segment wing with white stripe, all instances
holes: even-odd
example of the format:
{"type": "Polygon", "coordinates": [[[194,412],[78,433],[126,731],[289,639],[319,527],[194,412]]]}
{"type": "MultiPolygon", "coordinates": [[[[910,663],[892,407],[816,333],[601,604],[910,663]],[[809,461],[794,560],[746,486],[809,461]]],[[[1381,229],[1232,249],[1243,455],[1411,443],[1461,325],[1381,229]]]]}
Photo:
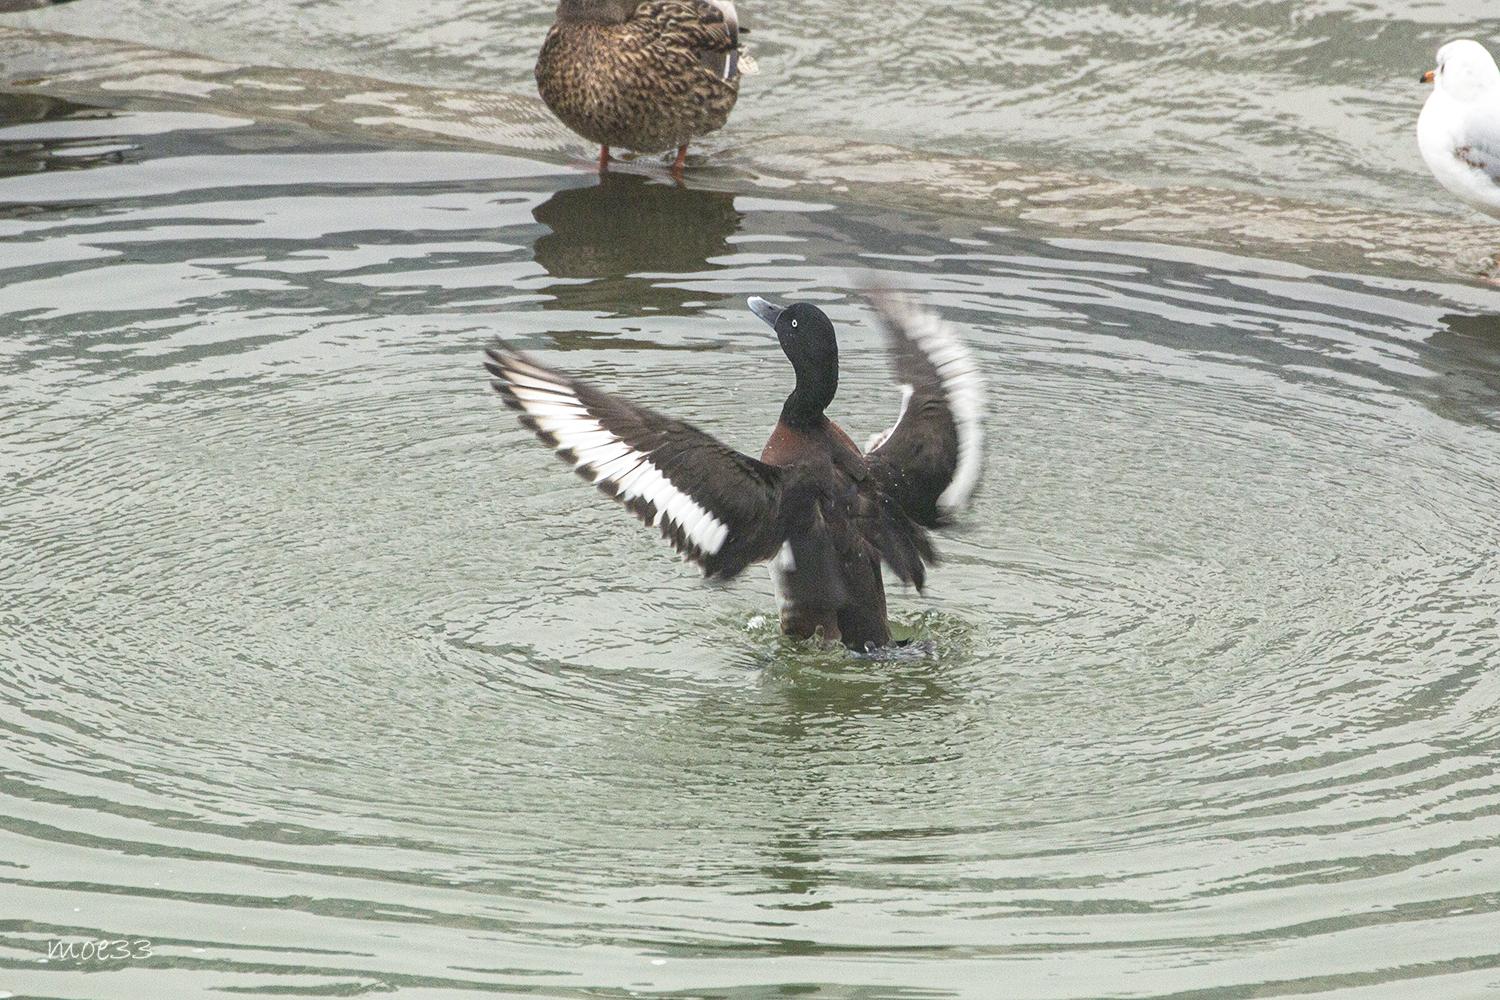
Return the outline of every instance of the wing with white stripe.
{"type": "Polygon", "coordinates": [[[983,385],[976,364],[950,325],[940,317],[891,292],[877,289],[872,295],[892,352],[896,380],[904,393],[895,426],[871,439],[867,449],[870,465],[886,493],[892,495],[912,519],[925,527],[936,527],[965,505],[978,481],[982,465],[982,426],[983,385]]]}
{"type": "Polygon", "coordinates": [[[498,346],[487,351],[486,367],[506,405],[519,412],[521,422],[558,453],[578,474],[627,507],[646,524],[657,527],[678,552],[701,567],[706,577],[731,578],[750,564],[774,557],[781,543],[781,473],[773,467],[739,453],[692,426],[597,389],[562,374],[522,354],[498,346]]]}

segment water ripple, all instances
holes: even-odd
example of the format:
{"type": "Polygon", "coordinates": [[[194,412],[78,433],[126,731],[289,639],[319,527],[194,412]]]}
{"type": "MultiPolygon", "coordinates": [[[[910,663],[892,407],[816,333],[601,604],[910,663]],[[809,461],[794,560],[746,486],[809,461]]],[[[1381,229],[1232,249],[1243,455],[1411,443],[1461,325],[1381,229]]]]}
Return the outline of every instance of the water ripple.
{"type": "Polygon", "coordinates": [[[0,968],[4,989],[57,995],[86,971],[121,996],[214,990],[628,996],[632,990],[754,998],[805,988],[839,996],[992,996],[997,974],[1015,996],[1472,996],[1498,984],[1500,684],[1493,675],[1498,300],[1492,291],[1322,272],[1292,263],[986,229],[965,220],[689,191],[622,177],[605,185],[502,158],[298,148],[296,159],[265,150],[308,140],[236,123],[237,151],[142,114],[132,140],[155,169],[108,195],[120,163],[21,190],[52,207],[3,220],[0,364],[0,968]],[[489,398],[476,357],[495,331],[753,450],[777,409],[788,374],[775,345],[743,315],[746,293],[817,298],[840,325],[845,369],[836,417],[860,432],[887,424],[897,401],[866,303],[847,289],[875,279],[918,291],[966,330],[991,389],[989,473],[962,530],[944,536],[929,596],[892,592],[896,622],[919,652],[864,660],[779,639],[762,578],[710,589],[557,464],[489,398]],[[149,939],[143,961],[46,960],[50,940],[149,939]],[[250,159],[284,161],[276,183],[231,185],[250,159]]]}

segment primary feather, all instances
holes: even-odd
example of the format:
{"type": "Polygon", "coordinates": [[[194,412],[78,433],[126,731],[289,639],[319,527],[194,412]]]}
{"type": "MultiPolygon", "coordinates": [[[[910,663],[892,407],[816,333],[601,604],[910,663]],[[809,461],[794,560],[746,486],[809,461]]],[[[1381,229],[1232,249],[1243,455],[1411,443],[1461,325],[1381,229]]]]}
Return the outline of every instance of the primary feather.
{"type": "Polygon", "coordinates": [[[976,364],[950,324],[907,299],[888,291],[878,290],[872,293],[892,354],[896,382],[901,386],[902,398],[896,424],[871,438],[867,451],[871,465],[885,488],[919,524],[935,528],[967,504],[982,472],[983,444],[982,411],[983,383],[976,364]]]}

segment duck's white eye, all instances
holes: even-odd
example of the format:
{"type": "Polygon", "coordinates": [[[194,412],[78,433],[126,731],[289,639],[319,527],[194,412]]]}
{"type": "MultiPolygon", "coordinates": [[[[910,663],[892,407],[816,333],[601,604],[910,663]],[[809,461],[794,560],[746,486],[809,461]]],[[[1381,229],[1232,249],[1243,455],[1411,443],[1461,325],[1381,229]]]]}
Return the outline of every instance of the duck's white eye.
{"type": "Polygon", "coordinates": [[[794,319],[790,322],[793,329],[798,327],[798,321],[794,319]]]}

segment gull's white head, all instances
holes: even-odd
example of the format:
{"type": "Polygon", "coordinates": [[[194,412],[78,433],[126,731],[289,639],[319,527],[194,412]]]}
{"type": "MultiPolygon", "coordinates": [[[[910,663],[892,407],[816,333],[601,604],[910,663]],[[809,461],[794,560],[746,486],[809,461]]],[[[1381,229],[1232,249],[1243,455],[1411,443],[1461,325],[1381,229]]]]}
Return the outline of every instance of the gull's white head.
{"type": "Polygon", "coordinates": [[[1461,39],[1444,44],[1437,53],[1437,67],[1423,76],[1423,82],[1435,82],[1437,92],[1459,101],[1469,101],[1490,96],[1500,91],[1500,68],[1484,46],[1470,39],[1461,39]]]}

